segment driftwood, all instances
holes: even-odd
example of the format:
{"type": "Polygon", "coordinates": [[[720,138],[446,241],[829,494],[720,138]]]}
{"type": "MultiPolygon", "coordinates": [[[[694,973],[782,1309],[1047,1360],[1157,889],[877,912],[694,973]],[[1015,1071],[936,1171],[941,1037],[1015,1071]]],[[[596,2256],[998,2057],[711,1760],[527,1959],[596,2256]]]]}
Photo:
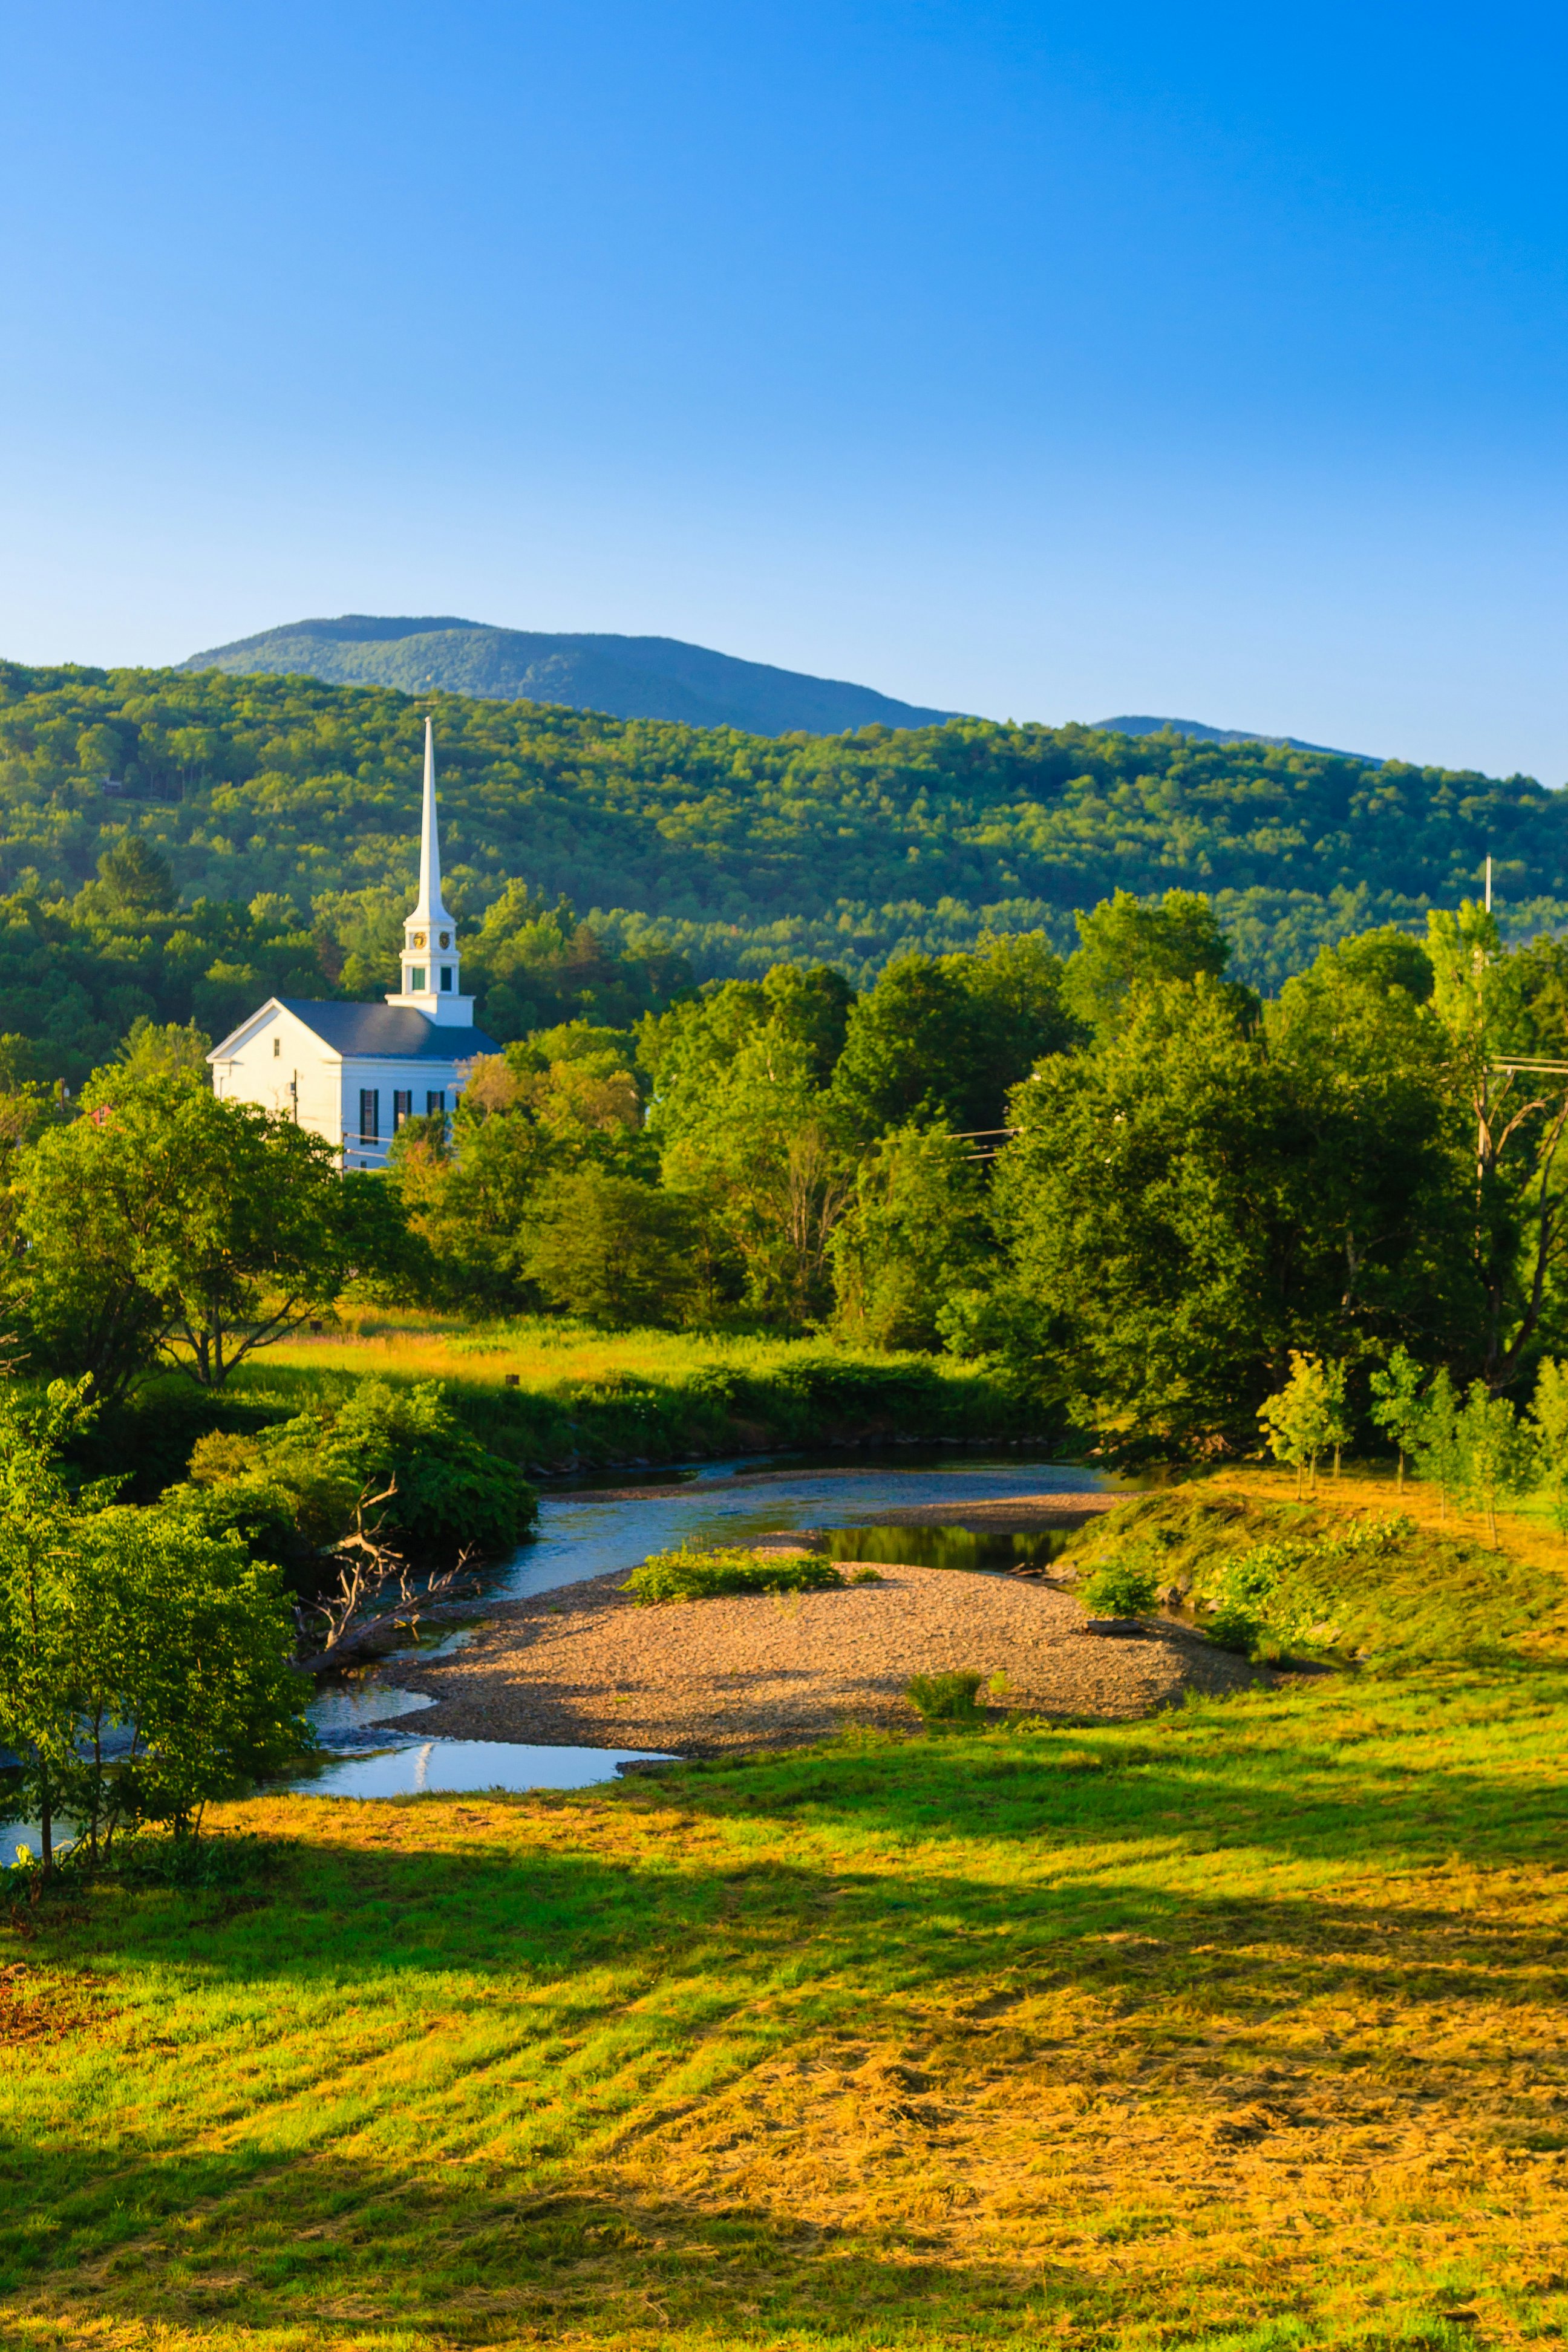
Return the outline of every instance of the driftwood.
{"type": "Polygon", "coordinates": [[[466,1547],[451,1569],[419,1580],[404,1556],[381,1540],[381,1520],[366,1527],[366,1514],[390,1500],[397,1491],[395,1478],[375,1496],[364,1491],[356,1504],[354,1528],[330,1549],[338,1565],[338,1583],[318,1601],[295,1607],[301,1642],[317,1639],[323,1644],[316,1654],[296,1662],[299,1671],[314,1675],[332,1671],[381,1644],[387,1632],[416,1632],[422,1616],[434,1613],[448,1594],[478,1590],[471,1549],[466,1547]]]}

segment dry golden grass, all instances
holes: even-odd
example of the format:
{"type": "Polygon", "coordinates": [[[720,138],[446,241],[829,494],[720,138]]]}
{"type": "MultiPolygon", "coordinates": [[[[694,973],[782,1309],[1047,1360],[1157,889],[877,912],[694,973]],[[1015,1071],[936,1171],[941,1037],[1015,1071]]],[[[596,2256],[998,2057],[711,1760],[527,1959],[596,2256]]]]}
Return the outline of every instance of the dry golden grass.
{"type": "Polygon", "coordinates": [[[375,1315],[364,1316],[361,1330],[327,1330],[320,1338],[303,1334],[269,1349],[258,1371],[274,1365],[305,1372],[395,1373],[403,1377],[501,1385],[513,1373],[523,1386],[550,1388],[563,1382],[597,1382],[628,1372],[646,1379],[679,1379],[700,1364],[735,1360],[750,1364],[782,1357],[799,1343],[708,1339],[651,1330],[608,1334],[563,1318],[525,1318],[514,1324],[478,1329],[432,1318],[375,1315]]]}

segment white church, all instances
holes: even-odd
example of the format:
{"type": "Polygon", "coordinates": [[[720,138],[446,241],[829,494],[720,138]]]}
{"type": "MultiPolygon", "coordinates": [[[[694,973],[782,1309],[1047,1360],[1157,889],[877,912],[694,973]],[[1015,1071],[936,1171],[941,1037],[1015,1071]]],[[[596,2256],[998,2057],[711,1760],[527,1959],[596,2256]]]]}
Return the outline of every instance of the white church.
{"type": "Polygon", "coordinates": [[[258,1105],[315,1131],[342,1151],[344,1169],[373,1170],[385,1166],[389,1140],[407,1117],[452,1110],[476,1056],[501,1049],[473,1024],[473,997],[462,994],[456,926],[442,901],[432,724],[426,718],[418,899],[405,922],[399,989],[383,1005],[272,998],[208,1054],[216,1095],[258,1105]]]}

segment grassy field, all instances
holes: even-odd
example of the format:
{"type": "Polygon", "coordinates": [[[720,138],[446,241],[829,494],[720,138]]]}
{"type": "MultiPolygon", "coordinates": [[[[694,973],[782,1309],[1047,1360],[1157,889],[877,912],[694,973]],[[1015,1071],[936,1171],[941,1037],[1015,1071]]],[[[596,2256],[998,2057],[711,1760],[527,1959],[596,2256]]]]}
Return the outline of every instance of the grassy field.
{"type": "Polygon", "coordinates": [[[107,1885],[15,1917],[6,1943],[2,2340],[9,2346],[411,2352],[506,2344],[721,2347],[1078,2344],[1116,2347],[1510,2345],[1557,2339],[1568,2316],[1568,2076],[1560,2032],[1568,1940],[1563,1670],[1541,1664],[1302,1685],[1133,1726],[843,1745],[572,1796],[430,1798],[372,1806],[292,1796],[231,1808],[223,1826],[258,1834],[233,1880],[195,1892],[107,1885]]]}
{"type": "MultiPolygon", "coordinates": [[[[279,1795],[225,1808],[206,1884],[99,1882],[0,1913],[0,2344],[21,2352],[426,2352],[542,2344],[676,2352],[894,2352],[894,2347],[1083,2346],[1100,2352],[1238,2352],[1557,2343],[1568,2324],[1568,1623],[1557,1538],[1510,1524],[1501,1559],[1406,1494],[1417,1527],[1354,1604],[1452,1649],[1457,1620],[1426,1588],[1463,1579],[1466,1659],[1390,1654],[1385,1667],[1283,1683],[1132,1726],[999,1728],[968,1738],[845,1737],[818,1751],[708,1764],[577,1795],[428,1797],[377,1805],[279,1795]]],[[[1130,1501],[1127,1520],[1192,1549],[1205,1511],[1247,1540],[1294,1493],[1249,1472],[1130,1501]]],[[[1379,1481],[1348,1477],[1298,1524],[1390,1505],[1379,1481]]]]}
{"type": "Polygon", "coordinates": [[[1293,1480],[1258,1468],[1188,1480],[1133,1496],[1071,1537],[1057,1563],[1059,1571],[1134,1553],[1152,1570],[1157,1587],[1194,1598],[1215,1592],[1226,1562],[1259,1546],[1284,1547],[1299,1554],[1299,1565],[1281,1588],[1290,1633],[1269,1654],[1391,1665],[1434,1660],[1476,1664],[1521,1656],[1568,1661],[1568,1558],[1560,1537],[1536,1517],[1500,1518],[1500,1549],[1493,1549],[1483,1521],[1441,1507],[1436,1496],[1370,1468],[1321,1486],[1316,1497],[1296,1500],[1293,1480]],[[1292,1584],[1302,1606],[1291,1609],[1292,1584]]]}

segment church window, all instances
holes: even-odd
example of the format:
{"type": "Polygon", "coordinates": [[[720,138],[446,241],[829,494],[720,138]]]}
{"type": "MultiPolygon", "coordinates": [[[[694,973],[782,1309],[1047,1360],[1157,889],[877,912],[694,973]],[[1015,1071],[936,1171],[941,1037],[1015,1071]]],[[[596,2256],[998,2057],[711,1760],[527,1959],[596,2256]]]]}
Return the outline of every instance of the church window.
{"type": "Polygon", "coordinates": [[[451,937],[448,931],[442,931],[439,936],[439,945],[442,950],[449,950],[451,943],[451,937]]]}
{"type": "Polygon", "coordinates": [[[446,1107],[445,1089],[437,1090],[433,1089],[426,1092],[426,1116],[436,1116],[444,1115],[446,1107]]]}
{"type": "Polygon", "coordinates": [[[441,987],[443,991],[451,991],[453,982],[453,972],[451,968],[443,966],[441,970],[441,987]]]}
{"type": "Polygon", "coordinates": [[[408,992],[423,992],[426,986],[426,971],[424,967],[410,967],[408,978],[408,992]]]}
{"type": "Polygon", "coordinates": [[[272,1043],[273,1058],[280,1058],[281,1040],[279,1034],[275,1034],[272,1043]]]}
{"type": "Polygon", "coordinates": [[[360,1091],[360,1139],[363,1144],[375,1144],[379,1139],[379,1089],[370,1088],[360,1091]]]}
{"type": "Polygon", "coordinates": [[[395,1090],[394,1097],[393,1123],[394,1134],[398,1131],[405,1120],[412,1117],[413,1091],[395,1090]]]}

